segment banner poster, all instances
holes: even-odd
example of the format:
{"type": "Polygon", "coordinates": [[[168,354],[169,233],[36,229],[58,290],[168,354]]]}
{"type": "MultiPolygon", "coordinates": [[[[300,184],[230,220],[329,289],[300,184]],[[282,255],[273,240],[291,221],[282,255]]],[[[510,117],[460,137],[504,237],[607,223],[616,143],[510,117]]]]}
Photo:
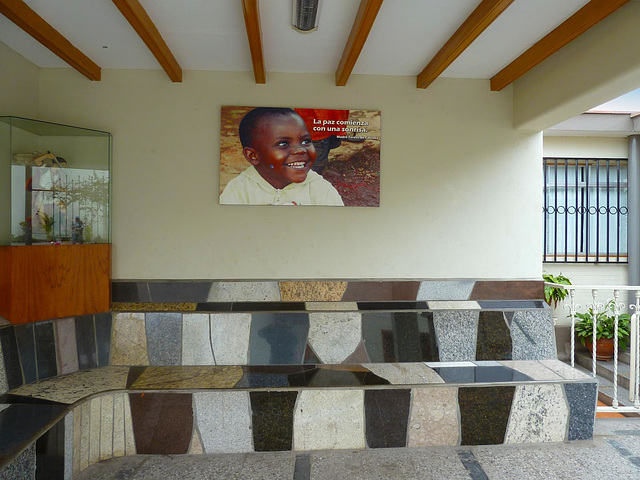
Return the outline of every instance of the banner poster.
{"type": "Polygon", "coordinates": [[[277,205],[304,205],[378,207],[380,202],[380,140],[381,116],[378,110],[349,110],[265,107],[221,106],[220,158],[220,204],[277,205]]]}

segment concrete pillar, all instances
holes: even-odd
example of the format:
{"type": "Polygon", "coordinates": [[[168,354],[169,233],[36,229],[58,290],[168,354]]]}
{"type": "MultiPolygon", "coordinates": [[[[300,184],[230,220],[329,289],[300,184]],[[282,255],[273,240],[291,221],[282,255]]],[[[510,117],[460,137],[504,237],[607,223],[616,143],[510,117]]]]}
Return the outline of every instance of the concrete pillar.
{"type": "MultiPolygon", "coordinates": [[[[628,265],[629,285],[640,285],[640,135],[632,135],[628,137],[629,152],[628,159],[628,198],[627,202],[628,208],[628,265]]],[[[629,300],[629,304],[635,303],[635,293],[630,291],[629,300]]]]}

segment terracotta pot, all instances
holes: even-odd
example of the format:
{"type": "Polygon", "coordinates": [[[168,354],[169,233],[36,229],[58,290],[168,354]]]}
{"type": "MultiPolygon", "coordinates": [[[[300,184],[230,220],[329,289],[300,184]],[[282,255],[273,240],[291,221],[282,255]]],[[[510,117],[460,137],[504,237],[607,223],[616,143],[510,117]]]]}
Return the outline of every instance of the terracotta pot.
{"type": "MultiPolygon", "coordinates": [[[[613,357],[614,351],[614,339],[601,338],[596,340],[596,360],[610,361],[613,357]]],[[[589,351],[593,354],[592,345],[592,339],[591,337],[585,340],[585,345],[589,351]]]]}

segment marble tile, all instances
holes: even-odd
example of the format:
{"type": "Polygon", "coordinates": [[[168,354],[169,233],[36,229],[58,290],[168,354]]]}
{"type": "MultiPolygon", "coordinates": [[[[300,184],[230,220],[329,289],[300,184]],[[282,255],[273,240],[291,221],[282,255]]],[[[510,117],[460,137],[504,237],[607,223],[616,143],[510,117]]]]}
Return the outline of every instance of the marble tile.
{"type": "Polygon", "coordinates": [[[2,345],[0,341],[0,395],[4,394],[9,388],[7,378],[6,372],[4,364],[4,357],[2,351],[2,345]]]}
{"type": "Polygon", "coordinates": [[[561,442],[565,440],[565,436],[569,414],[562,386],[561,384],[548,384],[544,385],[524,385],[516,387],[505,437],[505,443],[524,443],[561,442]]]}
{"type": "Polygon", "coordinates": [[[444,380],[432,369],[427,366],[423,363],[377,363],[375,364],[367,363],[362,365],[375,374],[387,380],[392,384],[396,385],[407,384],[414,384],[418,385],[423,384],[444,383],[444,380]]]}
{"type": "Polygon", "coordinates": [[[305,313],[259,313],[252,316],[249,353],[249,364],[254,365],[285,364],[302,364],[306,347],[309,327],[309,316],[305,313]]]}
{"type": "Polygon", "coordinates": [[[101,414],[101,397],[95,397],[88,401],[90,405],[90,416],[89,439],[89,456],[88,460],[90,465],[97,463],[100,459],[100,436],[101,414]]]}
{"type": "Polygon", "coordinates": [[[512,343],[510,330],[505,320],[504,314],[499,311],[481,311],[479,315],[477,345],[476,348],[476,360],[510,360],[512,357],[512,343]]]}
{"type": "Polygon", "coordinates": [[[364,417],[364,390],[304,390],[300,392],[294,415],[294,432],[293,449],[298,450],[341,449],[365,448],[364,417]]]}
{"type": "Polygon", "coordinates": [[[148,282],[148,286],[151,302],[206,302],[208,297],[212,282],[208,281],[170,281],[166,282],[148,282]]]}
{"type": "Polygon", "coordinates": [[[551,370],[558,375],[564,379],[569,380],[582,380],[586,382],[593,381],[593,377],[589,374],[583,372],[559,360],[554,359],[552,360],[541,360],[540,363],[551,370]]]}
{"type": "Polygon", "coordinates": [[[114,316],[112,330],[111,355],[111,365],[149,365],[147,346],[145,323],[145,315],[141,313],[119,313],[114,316]]]}
{"type": "Polygon", "coordinates": [[[309,313],[309,323],[310,323],[308,340],[309,344],[318,356],[322,363],[333,364],[341,363],[356,349],[362,338],[361,315],[357,312],[333,312],[329,313],[309,313]]]}
{"type": "Polygon", "coordinates": [[[187,393],[131,393],[129,396],[137,454],[154,454],[158,455],[187,454],[192,435],[193,421],[192,395],[187,393]]]}
{"type": "Polygon", "coordinates": [[[125,443],[124,400],[125,393],[117,393],[113,395],[113,457],[120,457],[125,455],[125,443]]]}
{"type": "Polygon", "coordinates": [[[454,446],[460,444],[460,414],[458,406],[458,388],[452,387],[444,388],[417,388],[412,390],[412,401],[411,416],[409,421],[408,442],[408,447],[445,446],[454,446]]]}
{"type": "Polygon", "coordinates": [[[515,386],[501,386],[499,387],[467,387],[458,389],[458,402],[460,411],[461,427],[461,445],[482,445],[503,444],[514,394],[515,386]]]}
{"type": "Polygon", "coordinates": [[[0,328],[0,345],[2,348],[3,362],[9,390],[15,388],[23,384],[23,377],[17,343],[13,326],[10,327],[0,328]]]}
{"type": "Polygon", "coordinates": [[[215,356],[215,363],[218,365],[246,365],[248,362],[248,356],[251,322],[251,314],[210,314],[211,330],[211,342],[215,356]]]}
{"type": "Polygon", "coordinates": [[[344,360],[343,364],[362,363],[368,363],[371,361],[369,357],[363,341],[361,341],[353,352],[344,360]]]}
{"type": "Polygon", "coordinates": [[[178,313],[148,313],[145,315],[148,353],[150,365],[158,365],[163,366],[178,365],[182,365],[182,314],[178,313]]]}
{"type": "Polygon", "coordinates": [[[80,470],[86,469],[89,465],[90,441],[91,411],[91,405],[90,401],[85,401],[81,407],[81,421],[80,450],[80,470]]]}
{"type": "Polygon", "coordinates": [[[78,357],[76,340],[75,321],[72,317],[55,321],[54,326],[56,338],[56,353],[58,365],[58,370],[60,375],[64,375],[78,371],[79,369],[78,357]]]}
{"type": "Polygon", "coordinates": [[[150,295],[147,282],[128,282],[112,281],[112,302],[150,302],[150,295]]]}
{"type": "Polygon", "coordinates": [[[53,322],[50,321],[46,322],[34,323],[34,330],[38,378],[40,380],[58,375],[57,368],[53,322]]]}
{"type": "Polygon", "coordinates": [[[148,367],[144,371],[137,379],[128,386],[129,389],[140,390],[185,389],[208,389],[233,388],[243,376],[243,369],[239,366],[221,366],[217,367],[203,366],[185,366],[181,367],[148,367]]]}
{"type": "Polygon", "coordinates": [[[33,324],[14,325],[15,336],[17,341],[18,351],[24,377],[25,383],[30,383],[38,380],[37,371],[35,352],[35,345],[33,324]]]}
{"type": "Polygon", "coordinates": [[[159,312],[163,311],[178,312],[195,311],[199,303],[191,302],[163,302],[145,303],[123,302],[113,302],[111,305],[111,310],[115,312],[159,312]]]}
{"type": "Polygon", "coordinates": [[[417,300],[468,300],[475,283],[473,280],[438,280],[428,281],[421,281],[417,296],[417,300]]]}
{"type": "Polygon", "coordinates": [[[411,397],[411,390],[395,389],[393,390],[366,390],[364,394],[365,417],[366,423],[366,440],[369,448],[382,448],[405,447],[407,436],[407,424],[409,416],[411,397]]]}
{"type": "Polygon", "coordinates": [[[204,454],[204,447],[201,440],[200,435],[197,428],[193,428],[193,432],[191,442],[189,447],[188,454],[192,455],[195,454],[204,454]]]}
{"type": "Polygon", "coordinates": [[[513,360],[535,360],[556,359],[556,352],[555,335],[553,325],[551,310],[527,310],[515,312],[511,324],[511,334],[513,345],[513,360]]]}
{"type": "Polygon", "coordinates": [[[545,381],[555,381],[562,380],[562,377],[544,365],[541,361],[532,360],[530,361],[506,361],[500,362],[505,366],[524,374],[530,377],[534,380],[545,381]]]}
{"type": "Polygon", "coordinates": [[[222,282],[214,281],[211,285],[206,302],[232,302],[255,301],[281,301],[280,289],[277,281],[250,282],[246,281],[228,282],[222,282]]]}
{"type": "Polygon", "coordinates": [[[69,375],[43,380],[37,383],[24,385],[11,391],[15,394],[54,401],[67,404],[72,404],[85,397],[110,390],[118,390],[126,388],[126,384],[129,368],[122,366],[110,366],[92,370],[80,371],[69,375]]]}
{"type": "Polygon", "coordinates": [[[343,301],[385,301],[404,300],[415,301],[420,285],[420,281],[349,281],[347,288],[342,298],[343,301]]]}
{"type": "Polygon", "coordinates": [[[438,342],[439,356],[439,361],[471,361],[475,360],[479,312],[466,310],[434,311],[434,325],[438,342]]]}
{"type": "Polygon", "coordinates": [[[432,312],[372,312],[362,314],[362,326],[364,343],[370,360],[377,363],[390,362],[438,361],[438,350],[432,312]]]}
{"type": "Polygon", "coordinates": [[[590,383],[570,383],[564,384],[565,393],[569,407],[569,423],[567,436],[566,440],[590,440],[593,436],[593,430],[598,390],[596,382],[590,383]]]}
{"type": "Polygon", "coordinates": [[[210,321],[209,314],[183,314],[182,352],[182,365],[215,365],[210,336],[210,321]]]}
{"type": "Polygon", "coordinates": [[[292,449],[293,433],[293,414],[298,393],[294,391],[286,392],[250,392],[252,416],[253,441],[256,451],[286,451],[292,449]]]}
{"type": "Polygon", "coordinates": [[[95,314],[94,318],[96,334],[96,341],[98,366],[106,366],[110,364],[111,333],[112,327],[112,321],[113,321],[111,312],[95,314]]]}
{"type": "Polygon", "coordinates": [[[539,300],[544,298],[544,281],[511,281],[476,281],[469,299],[476,300],[539,300]]]}
{"type": "Polygon", "coordinates": [[[240,453],[253,451],[251,423],[251,409],[249,393],[242,391],[228,391],[223,392],[198,392],[193,394],[198,429],[201,435],[205,453],[240,453]]]}
{"type": "Polygon", "coordinates": [[[280,291],[282,301],[313,301],[320,302],[327,301],[338,302],[342,300],[347,287],[347,282],[335,281],[296,281],[288,282],[284,281],[280,283],[280,291]]]}
{"type": "Polygon", "coordinates": [[[7,465],[3,468],[0,469],[0,479],[5,480],[28,480],[36,478],[36,458],[35,443],[34,443],[21,453],[7,465]]]}
{"type": "Polygon", "coordinates": [[[325,301],[327,302],[305,302],[305,307],[307,311],[358,311],[358,303],[356,302],[325,301]]]}
{"type": "Polygon", "coordinates": [[[73,463],[74,459],[73,455],[74,451],[74,416],[73,410],[65,416],[64,421],[64,467],[63,478],[66,480],[71,480],[73,473],[73,463]]]}
{"type": "Polygon", "coordinates": [[[134,435],[132,416],[132,412],[128,393],[123,395],[124,409],[125,439],[125,455],[129,456],[137,454],[134,435]]]}
{"type": "Polygon", "coordinates": [[[114,430],[115,410],[114,395],[107,394],[99,397],[101,403],[100,408],[100,460],[106,460],[113,457],[114,449],[113,450],[114,430]]]}
{"type": "Polygon", "coordinates": [[[75,317],[75,325],[77,348],[79,368],[82,370],[94,368],[98,366],[97,361],[97,352],[95,340],[95,331],[93,317],[92,315],[85,315],[81,316],[75,317]]]}
{"type": "Polygon", "coordinates": [[[473,301],[429,301],[428,303],[429,309],[436,310],[480,310],[481,308],[477,302],[473,301]]]}
{"type": "Polygon", "coordinates": [[[74,424],[73,429],[73,474],[76,475],[80,472],[81,448],[82,422],[82,406],[78,406],[73,409],[73,420],[74,424]]]}

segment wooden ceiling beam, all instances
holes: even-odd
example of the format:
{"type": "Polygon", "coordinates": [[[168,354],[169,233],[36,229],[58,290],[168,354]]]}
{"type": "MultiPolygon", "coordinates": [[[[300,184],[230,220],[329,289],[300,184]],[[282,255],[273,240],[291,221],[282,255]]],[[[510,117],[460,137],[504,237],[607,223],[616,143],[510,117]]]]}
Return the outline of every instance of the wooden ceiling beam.
{"type": "Polygon", "coordinates": [[[568,19],[544,37],[493,77],[490,82],[492,91],[500,91],[557,51],[628,2],[630,0],[592,0],[568,19]]]}
{"type": "Polygon", "coordinates": [[[90,80],[98,82],[101,78],[101,68],[71,43],[61,34],[34,11],[23,0],[0,0],[0,13],[6,17],[71,66],[90,80]]]}
{"type": "Polygon", "coordinates": [[[173,82],[182,82],[182,70],[180,66],[157,28],[143,7],[138,0],[112,0],[113,2],[133,28],[138,34],[173,82]]]}
{"type": "Polygon", "coordinates": [[[483,0],[452,36],[448,40],[417,77],[417,88],[427,88],[434,80],[440,76],[445,69],[469,47],[482,32],[512,4],[514,0],[483,0]]]}
{"type": "Polygon", "coordinates": [[[242,5],[245,23],[252,61],[255,82],[259,84],[266,84],[266,76],[262,43],[262,39],[260,21],[258,0],[242,0],[242,5]]]}
{"type": "Polygon", "coordinates": [[[361,0],[360,5],[344,50],[335,75],[337,86],[345,86],[351,74],[371,30],[382,4],[383,0],[361,0]]]}

